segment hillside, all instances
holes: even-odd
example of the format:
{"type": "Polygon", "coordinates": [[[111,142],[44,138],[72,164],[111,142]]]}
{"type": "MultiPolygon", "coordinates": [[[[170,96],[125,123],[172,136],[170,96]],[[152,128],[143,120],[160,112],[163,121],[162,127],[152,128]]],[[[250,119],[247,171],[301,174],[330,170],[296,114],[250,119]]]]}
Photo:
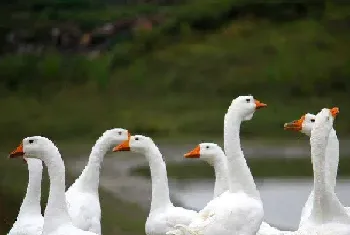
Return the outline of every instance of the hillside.
{"type": "Polygon", "coordinates": [[[139,33],[132,41],[115,45],[112,50],[105,52],[94,58],[89,58],[84,55],[74,54],[64,55],[52,50],[40,56],[31,54],[8,55],[0,61],[0,88],[2,92],[1,106],[6,114],[0,118],[1,137],[5,141],[31,134],[38,133],[61,139],[89,138],[112,126],[123,126],[135,131],[163,137],[177,137],[210,135],[221,136],[222,126],[222,116],[231,99],[237,95],[250,93],[269,104],[269,109],[262,112],[256,119],[244,129],[244,133],[253,136],[288,137],[281,127],[285,121],[297,118],[305,112],[315,112],[324,106],[339,105],[341,110],[340,118],[337,123],[340,135],[346,135],[350,129],[350,125],[345,120],[350,113],[344,108],[349,87],[350,62],[348,41],[350,37],[349,30],[350,21],[348,6],[343,7],[328,5],[320,19],[309,17],[279,22],[270,19],[247,16],[221,23],[220,27],[206,31],[195,29],[188,24],[183,24],[177,36],[167,36],[156,29],[150,32],[139,33]]]}

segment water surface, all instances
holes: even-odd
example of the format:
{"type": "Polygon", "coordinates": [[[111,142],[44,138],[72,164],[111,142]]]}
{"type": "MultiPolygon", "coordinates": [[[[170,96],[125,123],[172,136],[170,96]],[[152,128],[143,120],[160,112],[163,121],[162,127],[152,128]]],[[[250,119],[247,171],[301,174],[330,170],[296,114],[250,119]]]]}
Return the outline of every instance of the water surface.
{"type": "MultiPolygon", "coordinates": [[[[299,222],[301,211],[306,201],[313,186],[313,179],[256,179],[256,183],[261,195],[264,204],[265,216],[265,221],[282,229],[297,229],[299,222]]],[[[202,209],[213,196],[213,191],[214,181],[195,179],[197,180],[183,180],[179,181],[173,180],[170,181],[173,197],[183,205],[186,207],[193,208],[198,210],[202,209]]],[[[340,179],[337,181],[336,192],[342,203],[346,206],[350,206],[350,199],[349,195],[350,191],[350,179],[340,179]]]]}

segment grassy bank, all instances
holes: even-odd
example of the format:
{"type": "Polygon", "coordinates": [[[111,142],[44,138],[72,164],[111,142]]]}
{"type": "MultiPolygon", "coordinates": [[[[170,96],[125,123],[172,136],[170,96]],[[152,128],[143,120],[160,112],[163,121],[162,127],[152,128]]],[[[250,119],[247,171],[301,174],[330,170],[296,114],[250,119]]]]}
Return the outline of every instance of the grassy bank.
{"type": "MultiPolygon", "coordinates": [[[[0,169],[1,174],[0,187],[0,220],[2,221],[0,224],[0,233],[5,234],[8,232],[16,218],[20,206],[26,191],[28,174],[27,166],[20,161],[16,160],[10,160],[5,158],[1,160],[0,169]]],[[[103,234],[109,235],[116,234],[127,235],[144,234],[144,225],[146,218],[146,213],[143,211],[136,205],[122,201],[101,189],[100,192],[100,197],[102,213],[102,230],[103,234]]],[[[46,170],[44,173],[42,188],[42,209],[44,210],[47,201],[48,191],[48,176],[46,170]]],[[[67,186],[71,185],[76,178],[69,174],[67,174],[67,186]]]]}
{"type": "MultiPolygon", "coordinates": [[[[29,55],[10,55],[0,59],[0,107],[3,114],[0,118],[0,139],[4,144],[16,141],[24,136],[41,134],[56,140],[87,140],[94,139],[106,129],[113,127],[125,127],[133,132],[146,134],[156,138],[182,138],[207,136],[221,137],[223,116],[232,99],[238,95],[251,94],[269,105],[268,109],[257,112],[253,120],[243,126],[242,135],[248,138],[256,137],[265,138],[295,138],[291,134],[282,130],[283,123],[297,118],[307,112],[316,112],[322,108],[336,105],[340,107],[340,113],[337,128],[339,136],[349,135],[350,124],[346,121],[350,111],[346,109],[350,82],[347,78],[350,74],[349,19],[349,7],[328,5],[322,17],[317,19],[309,17],[280,22],[261,17],[242,17],[232,21],[225,17],[226,21],[210,31],[199,31],[191,24],[181,24],[180,31],[172,38],[159,34],[152,46],[146,43],[150,35],[141,33],[132,41],[126,44],[122,44],[94,59],[90,59],[80,55],[62,55],[52,51],[41,56],[29,55]]],[[[210,14],[202,9],[203,13],[210,14]]]]}
{"type": "Polygon", "coordinates": [[[93,139],[106,129],[113,127],[124,127],[136,132],[162,138],[167,137],[180,138],[190,136],[201,136],[205,135],[221,137],[223,116],[233,97],[250,93],[270,106],[266,109],[257,112],[253,120],[243,126],[242,134],[247,137],[287,138],[292,135],[282,130],[283,123],[298,118],[306,112],[314,113],[322,108],[336,105],[340,107],[340,114],[336,125],[340,136],[348,135],[350,128],[350,124],[346,120],[350,116],[350,112],[346,107],[349,82],[346,78],[350,75],[350,47],[347,46],[350,35],[343,33],[336,33],[311,20],[276,25],[266,22],[244,21],[236,21],[213,34],[198,36],[193,35],[188,39],[140,58],[126,68],[108,71],[108,55],[92,61],[74,57],[66,59],[56,56],[35,60],[31,58],[6,58],[0,61],[2,90],[0,104],[2,115],[0,119],[0,138],[3,143],[16,141],[24,136],[41,134],[56,139],[93,139]],[[322,50],[317,47],[318,43],[325,45],[322,50]],[[16,79],[21,76],[21,83],[16,79]]]}
{"type": "MultiPolygon", "coordinates": [[[[264,158],[247,159],[247,163],[255,179],[256,178],[284,178],[307,177],[312,177],[313,175],[312,165],[309,158],[292,159],[284,158],[279,159],[273,158],[274,159],[264,158]]],[[[214,173],[213,168],[206,163],[200,160],[189,159],[181,163],[173,163],[167,164],[167,171],[169,178],[180,179],[186,179],[207,178],[214,179],[214,173]]],[[[338,177],[350,177],[350,158],[341,158],[339,164],[338,177]]],[[[148,166],[140,167],[133,170],[133,174],[150,177],[149,165],[148,166]]]]}

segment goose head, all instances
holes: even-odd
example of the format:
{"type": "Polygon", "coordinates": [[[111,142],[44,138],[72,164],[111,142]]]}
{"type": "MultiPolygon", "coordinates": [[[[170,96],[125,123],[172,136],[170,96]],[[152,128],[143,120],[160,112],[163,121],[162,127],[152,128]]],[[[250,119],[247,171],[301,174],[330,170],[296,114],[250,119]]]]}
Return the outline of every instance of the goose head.
{"type": "Polygon", "coordinates": [[[58,150],[51,140],[45,137],[39,136],[31,136],[33,137],[28,137],[24,138],[17,148],[15,150],[10,153],[9,158],[20,158],[24,159],[29,158],[36,158],[44,161],[47,157],[51,156],[52,151],[53,152],[58,152],[58,150]]]}
{"type": "Polygon", "coordinates": [[[192,150],[184,155],[185,158],[199,158],[203,160],[211,165],[213,165],[215,161],[222,160],[218,158],[222,158],[223,154],[224,154],[222,148],[216,144],[212,143],[201,143],[192,150]]]}
{"type": "Polygon", "coordinates": [[[240,96],[233,100],[230,107],[230,108],[235,110],[234,111],[243,121],[251,120],[253,116],[255,111],[262,108],[267,107],[267,105],[263,103],[258,100],[254,99],[254,97],[250,95],[246,96],[240,96]]]}
{"type": "Polygon", "coordinates": [[[333,109],[323,108],[316,116],[316,118],[314,127],[311,132],[311,135],[316,135],[328,138],[330,132],[333,127],[333,123],[335,118],[336,118],[339,113],[339,108],[337,107],[331,108],[333,109]]]}
{"type": "Polygon", "coordinates": [[[152,139],[148,137],[140,135],[136,135],[132,136],[129,136],[131,137],[120,144],[113,148],[113,152],[124,151],[130,151],[139,153],[143,153],[147,151],[150,147],[150,146],[154,146],[154,143],[152,139]]]}
{"type": "Polygon", "coordinates": [[[106,130],[103,134],[103,140],[106,141],[107,145],[111,147],[112,146],[114,146],[130,138],[130,135],[128,130],[121,128],[114,128],[112,129],[106,130]]]}
{"type": "Polygon", "coordinates": [[[312,135],[311,134],[311,130],[313,129],[315,123],[316,115],[308,113],[304,115],[298,120],[295,120],[291,122],[287,123],[284,124],[284,129],[287,130],[298,131],[307,135],[308,136],[312,135]]]}

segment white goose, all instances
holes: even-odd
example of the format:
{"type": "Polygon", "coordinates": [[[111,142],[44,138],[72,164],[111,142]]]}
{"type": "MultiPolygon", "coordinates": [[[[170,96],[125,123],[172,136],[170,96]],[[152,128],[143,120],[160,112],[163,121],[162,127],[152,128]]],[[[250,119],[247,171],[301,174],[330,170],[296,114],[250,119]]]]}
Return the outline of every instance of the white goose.
{"type": "Polygon", "coordinates": [[[47,166],[50,179],[50,186],[48,202],[44,214],[44,222],[42,235],[96,235],[98,234],[82,230],[74,226],[68,212],[65,194],[65,166],[58,149],[52,142],[52,141],[47,138],[38,136],[24,138],[22,142],[10,155],[10,157],[14,157],[37,158],[43,161],[46,166],[47,166]]]}
{"type": "MultiPolygon", "coordinates": [[[[166,234],[189,234],[212,235],[255,235],[259,229],[264,215],[262,203],[253,178],[248,167],[242,151],[240,147],[240,140],[239,135],[241,122],[247,120],[251,120],[256,109],[266,107],[266,105],[256,100],[251,96],[240,96],[233,100],[225,116],[224,125],[225,151],[227,155],[227,163],[229,179],[229,190],[208,203],[206,207],[198,213],[203,217],[201,221],[195,220],[188,226],[179,225],[177,230],[172,231],[166,234]]],[[[197,154],[205,150],[200,147],[194,149],[190,154],[197,154]]]]}
{"type": "MultiPolygon", "coordinates": [[[[241,111],[244,115],[247,109],[246,105],[254,102],[257,109],[265,107],[266,105],[257,100],[254,100],[253,96],[241,96],[237,98],[240,101],[232,108],[230,107],[224,118],[224,147],[226,155],[229,160],[229,155],[237,157],[237,156],[242,155],[242,157],[238,157],[242,164],[243,174],[239,177],[232,180],[236,183],[232,186],[241,189],[243,184],[244,186],[243,190],[248,193],[258,192],[255,185],[253,177],[251,173],[244,157],[243,151],[241,151],[240,136],[240,126],[239,117],[239,115],[237,119],[235,112],[241,111]]],[[[278,234],[286,231],[281,231],[271,226],[267,223],[263,221],[261,224],[257,235],[267,235],[278,234]]],[[[252,118],[252,114],[245,117],[243,116],[242,120],[249,120],[252,118]]]]}
{"type": "MultiPolygon", "coordinates": [[[[339,158],[339,141],[336,132],[333,127],[330,132],[326,149],[325,159],[325,163],[326,171],[325,170],[326,179],[331,188],[334,190],[336,185],[336,181],[338,168],[339,158]]],[[[295,120],[284,125],[285,130],[299,131],[305,134],[310,137],[311,135],[311,131],[315,123],[316,115],[308,113],[304,115],[298,120],[295,120]]],[[[313,205],[313,201],[314,193],[312,190],[303,209],[302,210],[300,222],[299,226],[301,226],[304,222],[310,215],[311,209],[313,205]]],[[[350,215],[350,208],[346,206],[347,213],[350,215]]],[[[312,157],[311,160],[313,162],[312,157]]]]}
{"type": "MultiPolygon", "coordinates": [[[[209,151],[202,151],[201,154],[195,154],[193,153],[185,154],[185,158],[199,158],[203,160],[214,167],[215,177],[214,198],[215,198],[225,192],[229,189],[228,179],[227,158],[223,151],[215,144],[211,143],[202,143],[197,148],[209,150],[207,149],[214,149],[218,147],[220,150],[208,152],[209,151]]],[[[281,231],[271,226],[267,222],[262,222],[259,231],[256,235],[266,235],[279,234],[282,232],[288,232],[286,231],[281,231]]],[[[206,206],[206,212],[211,211],[206,206]]],[[[205,211],[201,211],[200,214],[203,215],[205,211]]],[[[237,181],[234,181],[235,184],[238,184],[237,181]]],[[[213,206],[213,202],[209,205],[213,206]]],[[[217,203],[217,200],[214,201],[217,203]]]]}
{"type": "Polygon", "coordinates": [[[292,234],[299,235],[303,234],[312,235],[350,235],[350,217],[347,213],[344,207],[340,202],[337,197],[332,186],[327,181],[325,171],[326,168],[325,163],[325,158],[326,148],[330,133],[332,129],[334,119],[339,112],[339,108],[333,108],[331,109],[323,109],[316,115],[315,124],[311,131],[310,143],[311,147],[311,155],[313,160],[314,180],[314,192],[313,205],[311,209],[310,215],[299,228],[298,231],[292,234]]]}
{"type": "MultiPolygon", "coordinates": [[[[205,161],[206,162],[214,168],[215,177],[214,190],[213,199],[219,196],[223,193],[229,190],[228,177],[227,160],[225,154],[218,151],[216,153],[214,152],[211,154],[204,154],[202,151],[202,154],[185,154],[184,158],[198,158],[205,161]]],[[[216,144],[208,143],[201,143],[198,148],[207,148],[214,149],[214,146],[218,146],[216,144]]]]}
{"type": "Polygon", "coordinates": [[[166,165],[158,148],[151,138],[140,135],[130,136],[130,139],[115,147],[112,151],[131,151],[143,154],[145,156],[149,163],[151,173],[152,187],[152,196],[150,212],[146,222],[145,229],[147,235],[164,235],[169,231],[177,224],[189,224],[192,219],[198,215],[196,211],[185,209],[181,207],[175,207],[170,200],[168,183],[166,165]]]}
{"type": "Polygon", "coordinates": [[[29,179],[26,194],[24,198],[20,208],[19,213],[16,220],[8,234],[9,235],[37,235],[42,233],[43,227],[44,219],[41,213],[41,207],[40,203],[41,197],[41,191],[42,171],[43,167],[42,165],[42,161],[37,159],[26,159],[25,161],[27,162],[29,174],[29,179]]]}
{"type": "Polygon", "coordinates": [[[69,188],[66,192],[66,198],[69,214],[71,217],[74,225],[79,228],[86,231],[90,231],[100,235],[101,233],[101,226],[100,222],[101,218],[101,211],[99,197],[99,182],[100,170],[104,157],[109,150],[116,145],[129,138],[129,134],[127,130],[120,128],[115,128],[105,131],[103,134],[95,143],[90,154],[88,163],[81,174],[69,188]]]}

